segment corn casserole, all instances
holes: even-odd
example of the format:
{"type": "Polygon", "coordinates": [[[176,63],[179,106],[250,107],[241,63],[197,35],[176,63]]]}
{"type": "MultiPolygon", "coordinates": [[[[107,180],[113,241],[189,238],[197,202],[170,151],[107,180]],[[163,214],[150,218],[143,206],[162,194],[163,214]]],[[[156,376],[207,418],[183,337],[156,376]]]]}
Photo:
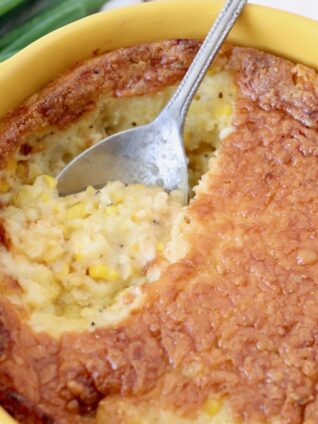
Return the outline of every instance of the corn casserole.
{"type": "Polygon", "coordinates": [[[226,424],[246,423],[318,424],[318,77],[314,70],[258,50],[228,45],[223,48],[209,70],[193,101],[186,121],[184,139],[188,159],[192,200],[185,208],[179,191],[168,193],[161,188],[111,181],[99,190],[89,186],[84,192],[62,197],[57,192],[55,175],[75,156],[93,144],[118,131],[149,122],[160,112],[186,71],[201,43],[191,40],[170,40],[134,46],[99,55],[77,65],[3,118],[0,123],[0,403],[19,423],[72,424],[226,424]]]}

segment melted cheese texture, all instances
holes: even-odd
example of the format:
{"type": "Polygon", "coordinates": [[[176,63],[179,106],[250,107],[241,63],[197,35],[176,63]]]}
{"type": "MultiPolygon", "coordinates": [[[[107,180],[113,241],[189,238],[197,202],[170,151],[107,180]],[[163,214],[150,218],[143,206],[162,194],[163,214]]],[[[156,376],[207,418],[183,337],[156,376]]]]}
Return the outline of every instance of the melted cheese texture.
{"type": "MultiPolygon", "coordinates": [[[[150,96],[121,99],[103,98],[95,110],[62,132],[52,128],[49,132],[30,136],[20,151],[0,176],[0,189],[5,206],[0,215],[10,246],[0,246],[0,267],[2,274],[15,280],[22,290],[6,294],[12,303],[25,306],[29,314],[29,322],[35,331],[46,331],[56,337],[66,330],[80,331],[117,323],[141,306],[143,298],[142,286],[158,278],[167,263],[183,256],[187,249],[183,236],[183,210],[181,197],[179,192],[166,193],[160,187],[147,187],[140,185],[125,185],[119,182],[109,183],[101,191],[89,186],[85,192],[61,198],[57,193],[55,176],[67,162],[86,148],[112,133],[151,121],[157,115],[173,92],[174,87],[168,87],[161,92],[150,96]]],[[[231,74],[222,71],[215,73],[211,72],[205,79],[191,106],[185,129],[185,144],[189,160],[190,186],[194,187],[210,165],[221,138],[230,131],[231,118],[236,93],[231,74]]]]}

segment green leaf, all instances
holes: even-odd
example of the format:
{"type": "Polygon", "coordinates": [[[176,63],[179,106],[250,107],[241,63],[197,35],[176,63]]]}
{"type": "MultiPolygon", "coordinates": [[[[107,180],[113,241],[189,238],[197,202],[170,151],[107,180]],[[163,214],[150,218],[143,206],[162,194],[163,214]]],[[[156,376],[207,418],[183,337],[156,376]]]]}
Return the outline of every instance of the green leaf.
{"type": "Polygon", "coordinates": [[[8,12],[12,10],[16,7],[23,3],[25,3],[28,1],[26,0],[1,0],[0,7],[0,16],[1,16],[8,12]]]}

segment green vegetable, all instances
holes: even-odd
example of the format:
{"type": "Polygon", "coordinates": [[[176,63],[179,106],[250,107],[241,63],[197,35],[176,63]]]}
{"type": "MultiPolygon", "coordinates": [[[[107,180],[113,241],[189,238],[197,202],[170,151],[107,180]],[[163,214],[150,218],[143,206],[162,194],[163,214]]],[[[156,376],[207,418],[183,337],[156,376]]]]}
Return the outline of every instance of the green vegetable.
{"type": "Polygon", "coordinates": [[[33,5],[31,4],[35,2],[35,0],[30,0],[29,2],[20,4],[10,11],[1,16],[0,17],[0,37],[3,35],[9,30],[13,28],[13,26],[22,12],[22,11],[26,11],[33,5]]]}
{"type": "Polygon", "coordinates": [[[16,51],[11,51],[7,52],[4,52],[6,53],[0,52],[0,62],[1,62],[9,58],[15,54],[16,53],[18,52],[16,51]]]}
{"type": "Polygon", "coordinates": [[[26,2],[28,0],[1,0],[0,7],[0,16],[4,15],[6,13],[12,10],[17,6],[21,4],[26,2]]]}
{"type": "Polygon", "coordinates": [[[72,22],[96,11],[104,4],[106,0],[0,0],[0,62],[11,56],[25,46],[40,37],[62,26],[72,22]]]}
{"type": "Polygon", "coordinates": [[[104,0],[85,0],[82,2],[86,5],[87,13],[89,14],[96,11],[107,2],[104,0]]]}
{"type": "Polygon", "coordinates": [[[16,19],[17,26],[0,38],[0,50],[13,50],[24,47],[24,46],[49,32],[75,20],[83,17],[97,10],[101,5],[105,3],[105,0],[44,0],[36,2],[28,10],[23,12],[22,19],[16,19]],[[18,41],[21,36],[23,38],[18,41]],[[19,26],[19,21],[22,22],[19,26]]]}
{"type": "Polygon", "coordinates": [[[28,21],[33,18],[39,13],[40,13],[46,9],[53,7],[65,0],[29,0],[28,2],[20,5],[4,15],[5,16],[0,17],[0,38],[9,31],[18,26],[28,21]]]}
{"type": "Polygon", "coordinates": [[[21,49],[38,38],[56,29],[73,21],[81,18],[86,15],[86,9],[82,2],[74,1],[69,1],[62,2],[54,7],[39,14],[32,19],[9,32],[0,39],[0,49],[4,52],[21,49]]]}
{"type": "MultiPolygon", "coordinates": [[[[16,16],[12,19],[12,25],[10,30],[6,31],[0,39],[0,50],[15,42],[17,39],[27,31],[30,24],[30,22],[33,26],[38,24],[42,19],[46,19],[46,18],[53,10],[53,13],[60,4],[74,2],[74,0],[38,0],[33,2],[33,4],[25,6],[20,12],[20,15],[16,16]]],[[[10,22],[7,22],[7,25],[10,25],[10,22]]]]}

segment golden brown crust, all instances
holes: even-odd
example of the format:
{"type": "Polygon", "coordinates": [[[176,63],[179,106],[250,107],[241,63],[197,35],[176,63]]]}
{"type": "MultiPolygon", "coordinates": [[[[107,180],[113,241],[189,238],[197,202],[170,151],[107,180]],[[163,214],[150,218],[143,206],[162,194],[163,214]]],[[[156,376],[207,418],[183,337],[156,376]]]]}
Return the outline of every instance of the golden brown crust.
{"type": "Polygon", "coordinates": [[[60,376],[57,374],[59,370],[59,347],[55,340],[44,334],[35,335],[23,322],[25,319],[24,312],[17,309],[1,298],[0,308],[0,404],[21,423],[34,424],[72,423],[77,424],[82,422],[81,418],[66,410],[65,401],[58,393],[58,385],[60,376]]]}
{"type": "MultiPolygon", "coordinates": [[[[44,334],[36,334],[30,330],[13,306],[2,299],[0,304],[0,402],[24,422],[82,423],[84,415],[90,423],[96,422],[94,414],[99,404],[101,417],[111,417],[114,424],[125,422],[125,413],[119,417],[114,413],[120,402],[147,403],[194,417],[209,395],[227,397],[237,417],[258,422],[278,416],[282,422],[297,424],[310,420],[318,423],[318,372],[317,363],[318,341],[318,244],[318,153],[316,75],[310,70],[254,50],[236,48],[226,51],[229,69],[237,71],[237,82],[243,96],[236,106],[234,133],[223,142],[217,169],[206,176],[205,185],[188,209],[186,222],[192,227],[191,250],[179,263],[170,265],[160,280],[146,288],[147,300],[145,307],[118,328],[97,330],[81,334],[65,334],[57,341],[44,334]],[[193,366],[199,370],[195,378],[186,373],[193,366]]],[[[174,59],[172,68],[168,66],[168,76],[162,79],[157,72],[150,85],[142,78],[121,86],[112,80],[113,95],[141,94],[173,82],[184,73],[185,68],[172,71],[179,61],[174,59]]],[[[170,42],[161,45],[187,53],[187,61],[194,53],[198,44],[170,42]]],[[[48,113],[44,125],[56,124],[63,114],[58,106],[57,113],[48,113]]],[[[81,106],[77,113],[68,113],[69,121],[58,123],[65,125],[84,111],[81,106]]],[[[23,115],[22,109],[10,118],[17,124],[23,115]]],[[[164,49],[157,42],[155,50],[160,57],[164,49]]],[[[151,47],[136,47],[137,51],[154,51],[151,47]]],[[[48,91],[58,89],[53,85],[48,91]]]]}
{"type": "Polygon", "coordinates": [[[92,110],[101,94],[106,93],[115,97],[139,96],[157,91],[168,85],[173,84],[182,77],[190,63],[198,47],[198,42],[189,40],[174,40],[136,46],[107,53],[79,64],[69,72],[58,79],[18,108],[3,118],[0,128],[0,166],[4,164],[10,154],[18,148],[27,134],[52,126],[64,128],[86,112],[92,110]]]}
{"type": "Polygon", "coordinates": [[[314,128],[318,128],[318,77],[315,71],[303,65],[298,64],[296,65],[289,61],[254,49],[248,48],[235,47],[229,63],[229,67],[238,71],[238,76],[237,81],[242,94],[258,104],[262,108],[267,111],[272,110],[280,110],[285,112],[305,125],[314,128]]]}

